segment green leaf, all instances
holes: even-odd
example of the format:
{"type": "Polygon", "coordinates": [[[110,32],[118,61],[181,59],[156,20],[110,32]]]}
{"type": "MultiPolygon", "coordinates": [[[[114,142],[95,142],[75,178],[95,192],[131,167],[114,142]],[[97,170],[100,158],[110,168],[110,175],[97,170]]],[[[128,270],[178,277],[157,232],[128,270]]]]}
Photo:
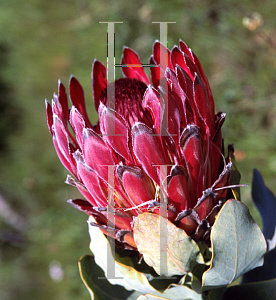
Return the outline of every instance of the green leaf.
{"type": "Polygon", "coordinates": [[[164,247],[167,254],[167,263],[166,267],[167,271],[167,276],[178,275],[182,275],[193,270],[198,263],[205,264],[198,245],[185,233],[185,231],[177,227],[169,221],[155,214],[147,213],[138,215],[138,216],[135,220],[133,231],[134,231],[134,238],[139,252],[142,253],[145,261],[148,265],[153,267],[158,274],[160,274],[160,239],[162,238],[160,234],[160,220],[166,224],[164,224],[167,228],[167,237],[165,237],[167,242],[167,247],[164,247]]]}
{"type": "Polygon", "coordinates": [[[229,284],[246,272],[263,264],[263,256],[266,251],[266,241],[260,229],[251,216],[247,207],[240,202],[232,199],[226,202],[219,213],[211,231],[211,245],[213,254],[212,255],[211,266],[203,275],[203,290],[207,290],[212,288],[229,284]]]}
{"type": "Polygon", "coordinates": [[[198,264],[194,269],[192,273],[191,285],[192,289],[198,293],[201,293],[202,285],[202,276],[205,270],[206,270],[206,266],[201,264],[198,264]]]}
{"type": "Polygon", "coordinates": [[[126,300],[137,300],[137,296],[138,298],[141,294],[142,293],[136,291],[132,293],[126,300]]]}
{"type": "Polygon", "coordinates": [[[107,279],[101,279],[104,277],[104,273],[100,267],[96,264],[93,255],[86,255],[81,257],[79,261],[79,268],[81,277],[87,288],[90,293],[92,300],[127,300],[133,292],[128,291],[121,286],[115,286],[109,283],[107,279]]]}
{"type": "Polygon", "coordinates": [[[150,294],[142,295],[136,300],[151,299],[160,299],[179,300],[203,300],[203,299],[202,295],[197,293],[188,287],[187,286],[173,285],[171,287],[162,294],[150,294]]]}
{"type": "Polygon", "coordinates": [[[276,279],[271,280],[254,283],[251,283],[233,286],[228,288],[226,292],[225,292],[223,296],[223,300],[234,300],[232,299],[239,300],[252,299],[270,300],[275,299],[276,291],[276,279]]]}
{"type": "MultiPolygon", "coordinates": [[[[108,264],[112,264],[111,268],[115,268],[115,277],[122,277],[122,279],[108,279],[111,284],[118,284],[122,286],[128,290],[134,290],[139,291],[143,293],[151,293],[156,291],[150,284],[147,277],[144,273],[138,271],[133,267],[126,265],[115,260],[112,253],[110,245],[107,239],[100,229],[94,226],[90,225],[91,222],[95,222],[92,216],[90,216],[88,221],[89,227],[89,232],[91,239],[90,248],[94,255],[96,264],[103,270],[107,277],[107,272],[108,264]],[[107,260],[111,258],[111,260],[107,260]]],[[[151,277],[149,274],[148,276],[150,279],[151,277]]]]}

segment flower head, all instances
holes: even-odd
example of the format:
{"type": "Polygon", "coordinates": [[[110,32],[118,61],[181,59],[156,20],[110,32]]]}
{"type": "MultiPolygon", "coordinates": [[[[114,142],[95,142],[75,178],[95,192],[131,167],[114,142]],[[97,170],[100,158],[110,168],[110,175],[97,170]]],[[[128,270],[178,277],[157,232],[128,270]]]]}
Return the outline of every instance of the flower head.
{"type": "Polygon", "coordinates": [[[104,233],[110,234],[107,230],[107,207],[108,189],[114,192],[115,212],[114,237],[124,245],[132,249],[136,247],[132,232],[133,218],[145,212],[160,214],[160,198],[162,192],[168,199],[168,219],[196,240],[207,239],[216,214],[221,206],[221,200],[227,198],[228,186],[231,163],[226,164],[223,155],[221,128],[226,115],[222,113],[215,114],[213,97],[206,77],[199,61],[195,55],[181,40],[178,47],[174,46],[171,52],[158,42],[154,42],[153,53],[150,58],[151,85],[136,52],[129,48],[124,48],[121,62],[124,77],[108,84],[106,77],[106,67],[96,59],[93,64],[92,77],[92,86],[95,107],[99,115],[99,122],[93,126],[87,116],[83,89],[75,77],[70,77],[69,92],[72,107],[68,108],[67,97],[63,84],[59,82],[58,95],[54,95],[52,106],[46,101],[46,107],[48,124],[56,151],[62,163],[72,175],[68,176],[67,183],[76,186],[86,200],[72,199],[71,203],[88,214],[93,215],[96,221],[95,225],[100,227],[104,233]],[[162,52],[167,52],[167,70],[160,68],[160,57],[162,52]],[[114,184],[110,185],[108,176],[109,166],[114,166],[114,184]],[[115,93],[112,99],[108,96],[108,89],[113,86],[115,93]],[[167,92],[161,87],[167,85],[167,92]]]}

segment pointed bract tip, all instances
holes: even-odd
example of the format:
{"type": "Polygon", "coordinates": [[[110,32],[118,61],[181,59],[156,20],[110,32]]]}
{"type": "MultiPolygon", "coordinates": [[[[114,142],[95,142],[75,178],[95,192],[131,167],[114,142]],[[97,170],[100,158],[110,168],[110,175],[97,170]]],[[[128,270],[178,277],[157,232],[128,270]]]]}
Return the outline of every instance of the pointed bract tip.
{"type": "Polygon", "coordinates": [[[83,131],[83,141],[88,138],[92,136],[96,138],[100,138],[101,140],[101,137],[91,128],[84,128],[83,131]]]}
{"type": "Polygon", "coordinates": [[[73,157],[77,163],[83,163],[84,160],[82,154],[79,150],[78,148],[73,154],[73,157]]]}
{"type": "Polygon", "coordinates": [[[66,93],[65,87],[63,83],[62,83],[60,79],[58,81],[58,94],[60,94],[60,92],[65,93],[66,93]]]}
{"type": "Polygon", "coordinates": [[[79,112],[77,108],[75,107],[77,106],[72,105],[71,110],[70,108],[70,113],[71,115],[75,113],[75,112],[79,112]]]}
{"type": "Polygon", "coordinates": [[[194,76],[194,80],[193,81],[196,88],[198,85],[203,85],[203,83],[201,79],[197,73],[195,71],[194,76]]]}
{"type": "Polygon", "coordinates": [[[69,81],[69,85],[70,85],[72,81],[77,81],[78,83],[78,81],[75,76],[71,74],[70,77],[69,81]]]}
{"type": "Polygon", "coordinates": [[[89,128],[84,128],[83,131],[83,140],[84,140],[90,137],[91,134],[90,133],[88,129],[89,128]]]}
{"type": "Polygon", "coordinates": [[[93,73],[94,68],[96,64],[101,64],[101,62],[95,58],[94,59],[94,60],[92,64],[92,73],[93,73]]]}
{"type": "Polygon", "coordinates": [[[66,184],[76,187],[76,184],[74,179],[71,175],[67,174],[67,177],[65,181],[66,184]]]}
{"type": "Polygon", "coordinates": [[[51,105],[45,97],[45,103],[46,109],[48,106],[52,106],[51,105]]]}
{"type": "MultiPolygon", "coordinates": [[[[152,92],[153,88],[154,89],[152,85],[150,83],[147,87],[147,88],[144,94],[148,91],[151,92],[152,92]]],[[[144,99],[143,98],[143,100],[144,100],[144,99]]]]}

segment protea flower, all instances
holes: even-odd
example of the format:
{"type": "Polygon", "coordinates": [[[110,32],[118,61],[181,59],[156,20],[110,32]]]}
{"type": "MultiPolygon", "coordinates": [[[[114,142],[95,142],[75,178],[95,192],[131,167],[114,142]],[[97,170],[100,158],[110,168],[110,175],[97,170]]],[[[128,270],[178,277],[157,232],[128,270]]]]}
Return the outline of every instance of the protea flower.
{"type": "Polygon", "coordinates": [[[93,126],[90,121],[86,111],[83,89],[75,77],[70,77],[69,92],[72,107],[68,108],[67,97],[64,85],[59,82],[58,96],[54,95],[52,106],[46,101],[47,120],[57,154],[63,164],[71,174],[67,179],[67,183],[76,186],[86,200],[71,200],[72,204],[95,218],[95,224],[106,234],[110,234],[107,230],[107,201],[108,189],[114,188],[115,213],[114,238],[122,245],[130,249],[136,249],[132,230],[133,218],[145,212],[160,214],[160,194],[163,190],[168,201],[168,219],[182,229],[195,240],[207,240],[216,215],[222,204],[222,200],[230,198],[228,189],[231,164],[226,162],[223,156],[221,129],[226,114],[221,113],[215,114],[214,103],[210,87],[199,60],[182,40],[178,45],[170,51],[157,41],[153,46],[153,53],[150,58],[151,85],[135,50],[125,47],[122,56],[122,70],[124,77],[108,84],[115,85],[115,110],[109,107],[107,100],[107,90],[106,67],[96,59],[93,64],[92,77],[92,86],[95,107],[99,115],[99,122],[93,126]],[[167,51],[167,70],[160,69],[160,51],[167,51]],[[108,166],[115,166],[113,187],[108,184],[108,166]],[[167,82],[167,108],[164,108],[166,95],[160,86],[162,80],[167,82]],[[168,117],[167,128],[162,128],[164,117],[168,117]],[[165,165],[167,169],[166,174],[160,171],[160,167],[165,165]]]}

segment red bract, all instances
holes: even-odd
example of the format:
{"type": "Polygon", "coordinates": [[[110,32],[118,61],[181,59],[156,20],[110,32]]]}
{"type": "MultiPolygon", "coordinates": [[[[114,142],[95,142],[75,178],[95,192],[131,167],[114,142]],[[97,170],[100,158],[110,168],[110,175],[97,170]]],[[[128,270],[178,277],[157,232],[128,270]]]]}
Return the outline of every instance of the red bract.
{"type": "Polygon", "coordinates": [[[115,81],[115,98],[107,100],[107,89],[106,68],[100,61],[94,61],[92,75],[92,85],[95,107],[99,115],[99,122],[93,127],[87,115],[83,90],[76,78],[70,77],[69,92],[72,107],[68,109],[67,96],[63,84],[59,83],[57,97],[55,94],[51,105],[46,101],[46,107],[48,124],[58,156],[63,164],[72,175],[68,176],[67,183],[76,186],[87,200],[71,200],[72,204],[95,218],[95,225],[100,227],[105,234],[110,234],[107,230],[107,206],[108,188],[114,191],[115,212],[114,237],[128,248],[136,248],[132,232],[133,218],[144,212],[160,213],[160,193],[166,194],[168,201],[168,219],[184,230],[196,240],[207,239],[216,214],[227,196],[231,163],[226,164],[222,154],[221,126],[226,115],[222,113],[215,114],[213,97],[208,82],[198,59],[185,43],[181,41],[179,47],[175,46],[171,51],[158,42],[153,45],[153,53],[150,58],[151,85],[136,52],[129,48],[124,48],[122,59],[122,71],[125,77],[115,81]],[[167,69],[163,70],[159,68],[161,51],[167,52],[167,69]],[[165,109],[164,92],[159,85],[161,80],[167,80],[167,109],[165,109]],[[108,166],[115,166],[113,187],[108,182],[108,166]],[[115,111],[107,104],[111,100],[115,105],[115,111]],[[69,129],[70,124],[75,135],[69,129]],[[167,123],[162,122],[167,117],[167,123]]]}

